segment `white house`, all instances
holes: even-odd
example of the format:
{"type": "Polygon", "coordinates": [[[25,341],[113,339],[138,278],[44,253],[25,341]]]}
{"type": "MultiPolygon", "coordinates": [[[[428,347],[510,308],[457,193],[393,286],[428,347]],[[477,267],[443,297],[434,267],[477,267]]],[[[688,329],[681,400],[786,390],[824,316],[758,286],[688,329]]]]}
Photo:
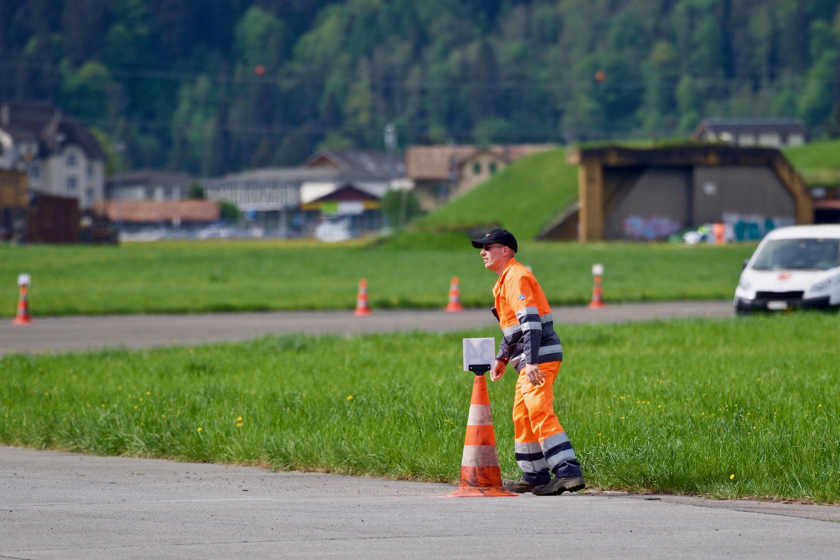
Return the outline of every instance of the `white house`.
{"type": "Polygon", "coordinates": [[[81,209],[90,209],[95,201],[104,198],[104,168],[106,156],[95,137],[77,121],[63,114],[61,110],[50,104],[40,103],[3,102],[0,106],[0,168],[24,170],[28,173],[29,192],[76,198],[81,209]]]}

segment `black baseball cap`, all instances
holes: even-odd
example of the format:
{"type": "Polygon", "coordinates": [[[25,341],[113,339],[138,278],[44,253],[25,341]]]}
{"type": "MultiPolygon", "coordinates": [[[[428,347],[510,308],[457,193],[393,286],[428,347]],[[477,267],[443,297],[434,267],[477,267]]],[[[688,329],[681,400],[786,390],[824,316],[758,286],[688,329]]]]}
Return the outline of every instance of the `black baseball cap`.
{"type": "Polygon", "coordinates": [[[518,245],[514,235],[505,229],[494,229],[487,233],[483,238],[472,240],[473,247],[477,248],[481,248],[486,245],[494,243],[498,243],[511,248],[514,252],[518,252],[518,245]]]}

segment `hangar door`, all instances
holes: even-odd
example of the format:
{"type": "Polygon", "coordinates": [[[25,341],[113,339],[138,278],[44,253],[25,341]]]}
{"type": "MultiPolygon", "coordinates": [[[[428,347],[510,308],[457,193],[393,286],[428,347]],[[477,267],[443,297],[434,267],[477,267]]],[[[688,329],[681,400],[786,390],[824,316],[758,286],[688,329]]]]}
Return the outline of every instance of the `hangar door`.
{"type": "Polygon", "coordinates": [[[617,168],[605,169],[605,204],[604,239],[661,240],[675,234],[689,226],[691,217],[691,195],[692,175],[690,167],[658,167],[641,170],[641,174],[634,174],[635,181],[628,181],[628,172],[617,168]]]}

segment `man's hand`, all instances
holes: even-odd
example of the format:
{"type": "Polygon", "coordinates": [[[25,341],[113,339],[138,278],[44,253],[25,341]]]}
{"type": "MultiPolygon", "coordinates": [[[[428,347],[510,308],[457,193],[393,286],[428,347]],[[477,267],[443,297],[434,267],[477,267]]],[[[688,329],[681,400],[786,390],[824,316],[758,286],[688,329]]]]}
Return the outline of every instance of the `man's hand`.
{"type": "Polygon", "coordinates": [[[492,370],[490,373],[490,377],[491,381],[496,381],[502,378],[505,372],[506,362],[496,359],[492,370]]]}
{"type": "Polygon", "coordinates": [[[529,380],[533,384],[531,385],[539,386],[543,384],[545,380],[545,375],[541,370],[538,364],[525,364],[525,374],[529,380]]]}

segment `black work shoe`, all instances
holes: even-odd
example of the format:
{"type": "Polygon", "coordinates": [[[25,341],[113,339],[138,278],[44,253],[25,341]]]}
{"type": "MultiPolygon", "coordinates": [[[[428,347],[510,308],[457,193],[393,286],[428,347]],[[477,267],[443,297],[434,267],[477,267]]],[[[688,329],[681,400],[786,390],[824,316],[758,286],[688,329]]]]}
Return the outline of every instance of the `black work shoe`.
{"type": "Polygon", "coordinates": [[[564,492],[575,492],[585,488],[585,482],[583,476],[577,476],[575,477],[568,477],[562,478],[556,477],[544,486],[536,487],[533,492],[536,495],[543,496],[558,495],[564,492]]]}
{"type": "Polygon", "coordinates": [[[503,480],[503,487],[511,492],[519,494],[531,492],[535,493],[535,490],[543,487],[541,486],[534,485],[521,478],[517,480],[511,480],[507,479],[503,480]]]}

